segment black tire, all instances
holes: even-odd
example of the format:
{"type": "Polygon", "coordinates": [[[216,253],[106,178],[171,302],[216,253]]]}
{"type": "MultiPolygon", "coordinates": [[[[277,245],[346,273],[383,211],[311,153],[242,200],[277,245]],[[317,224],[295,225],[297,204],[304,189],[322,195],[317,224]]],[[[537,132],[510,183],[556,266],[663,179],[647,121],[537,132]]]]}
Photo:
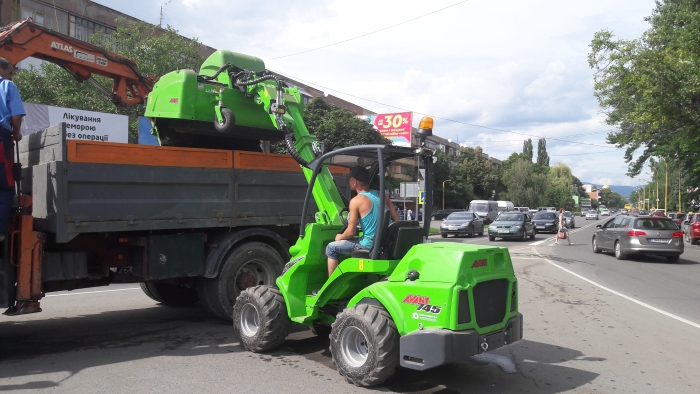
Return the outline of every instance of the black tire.
{"type": "Polygon", "coordinates": [[[698,245],[700,243],[698,239],[694,238],[691,235],[690,237],[690,244],[693,245],[698,245]]]}
{"type": "Polygon", "coordinates": [[[289,331],[291,324],[286,309],[285,300],[277,288],[270,286],[257,286],[245,289],[238,297],[233,310],[234,329],[239,339],[239,342],[246,350],[257,353],[274,349],[283,343],[289,331]]]}
{"type": "Polygon", "coordinates": [[[526,230],[523,228],[522,232],[518,240],[522,242],[526,240],[526,230]]]}
{"type": "Polygon", "coordinates": [[[178,285],[166,283],[152,282],[144,283],[140,283],[141,288],[148,297],[160,303],[171,306],[182,307],[191,306],[197,303],[199,299],[197,292],[194,288],[190,288],[178,285]]]}
{"type": "Polygon", "coordinates": [[[473,238],[475,234],[474,228],[475,227],[471,226],[468,234],[466,235],[470,238],[473,238]]]}
{"type": "Polygon", "coordinates": [[[231,250],[223,263],[217,278],[203,278],[197,288],[201,304],[211,314],[222,319],[231,321],[235,300],[246,288],[258,285],[274,285],[276,278],[280,276],[285,263],[277,251],[269,245],[259,242],[247,242],[231,250]]]}
{"type": "Polygon", "coordinates": [[[622,251],[621,246],[619,241],[617,241],[616,243],[615,241],[614,250],[615,256],[617,260],[623,260],[627,259],[627,254],[622,251]]]}
{"type": "Polygon", "coordinates": [[[481,230],[478,234],[479,236],[483,236],[484,234],[484,227],[482,226],[481,230]]]}
{"type": "Polygon", "coordinates": [[[442,239],[443,238],[447,238],[448,235],[446,234],[441,234],[442,239]]]}
{"type": "Polygon", "coordinates": [[[680,256],[678,255],[675,255],[671,256],[666,256],[666,258],[667,262],[674,263],[679,261],[680,256]]]}
{"type": "Polygon", "coordinates": [[[602,251],[598,246],[597,244],[596,237],[593,237],[592,242],[592,249],[593,253],[601,253],[602,251]]]}
{"type": "Polygon", "coordinates": [[[340,313],[332,326],[330,341],[330,347],[333,361],[339,373],[349,382],[359,386],[373,386],[381,383],[393,375],[399,363],[399,336],[396,326],[388,312],[381,306],[366,304],[359,304],[340,313]],[[366,357],[363,362],[359,361],[363,356],[353,358],[353,354],[360,354],[364,349],[366,357]],[[358,339],[352,340],[353,335],[358,339]]]}
{"type": "Polygon", "coordinates": [[[235,118],[234,114],[232,110],[228,108],[221,108],[221,115],[222,113],[223,122],[219,122],[216,118],[216,115],[214,118],[214,128],[219,132],[224,133],[228,133],[232,131],[235,125],[235,118]]]}
{"type": "Polygon", "coordinates": [[[494,236],[489,235],[489,241],[495,241],[496,237],[494,236]]]}
{"type": "Polygon", "coordinates": [[[327,338],[329,337],[332,329],[331,326],[318,324],[310,328],[313,334],[320,337],[327,338]]]}
{"type": "Polygon", "coordinates": [[[529,235],[530,239],[530,240],[534,240],[535,238],[536,232],[537,231],[533,229],[533,230],[530,236],[529,235]]]}

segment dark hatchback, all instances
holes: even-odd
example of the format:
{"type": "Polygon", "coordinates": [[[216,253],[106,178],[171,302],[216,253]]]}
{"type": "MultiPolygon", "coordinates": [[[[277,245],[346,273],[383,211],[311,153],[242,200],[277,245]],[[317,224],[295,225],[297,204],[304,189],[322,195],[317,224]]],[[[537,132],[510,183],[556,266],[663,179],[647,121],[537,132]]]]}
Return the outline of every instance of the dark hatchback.
{"type": "Polygon", "coordinates": [[[452,213],[440,224],[440,233],[442,238],[446,238],[450,234],[457,236],[464,235],[472,238],[476,232],[477,233],[482,236],[484,232],[484,221],[472,212],[465,212],[461,211],[452,213]]]}
{"type": "Polygon", "coordinates": [[[536,232],[540,233],[545,232],[557,233],[559,225],[558,224],[558,217],[557,213],[553,212],[539,212],[534,216],[533,220],[535,227],[536,232]]]}
{"type": "Polygon", "coordinates": [[[431,219],[432,220],[442,220],[449,216],[451,213],[456,212],[462,212],[465,210],[463,209],[444,209],[436,212],[432,214],[431,219]]]}

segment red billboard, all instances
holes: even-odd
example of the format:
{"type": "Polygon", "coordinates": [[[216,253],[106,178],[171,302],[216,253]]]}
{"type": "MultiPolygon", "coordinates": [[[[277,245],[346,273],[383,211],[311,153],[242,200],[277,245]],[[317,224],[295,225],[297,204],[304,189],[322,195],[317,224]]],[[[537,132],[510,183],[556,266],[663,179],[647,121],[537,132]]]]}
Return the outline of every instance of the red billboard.
{"type": "Polygon", "coordinates": [[[392,145],[410,147],[411,143],[412,112],[403,112],[401,113],[379,114],[373,116],[372,122],[376,129],[386,138],[392,141],[392,145]]]}

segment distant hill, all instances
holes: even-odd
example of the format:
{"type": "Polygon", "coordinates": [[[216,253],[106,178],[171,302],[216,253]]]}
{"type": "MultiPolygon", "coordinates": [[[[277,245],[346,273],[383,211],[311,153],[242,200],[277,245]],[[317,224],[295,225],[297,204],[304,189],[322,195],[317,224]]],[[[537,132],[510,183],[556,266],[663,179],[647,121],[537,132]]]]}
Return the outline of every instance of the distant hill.
{"type": "MultiPolygon", "coordinates": [[[[634,190],[636,186],[625,186],[609,185],[611,190],[623,196],[628,199],[634,190]]],[[[604,185],[595,184],[591,182],[583,182],[582,180],[582,184],[593,184],[597,186],[599,188],[600,188],[604,185]]]]}

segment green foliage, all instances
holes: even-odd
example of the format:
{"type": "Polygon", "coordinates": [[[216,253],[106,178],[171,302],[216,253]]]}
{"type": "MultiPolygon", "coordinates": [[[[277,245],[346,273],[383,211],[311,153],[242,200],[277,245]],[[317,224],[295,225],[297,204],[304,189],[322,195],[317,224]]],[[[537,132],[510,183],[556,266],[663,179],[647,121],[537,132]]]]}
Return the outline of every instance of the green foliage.
{"type": "Polygon", "coordinates": [[[614,192],[607,188],[603,188],[600,193],[600,203],[608,207],[613,207],[620,208],[625,206],[627,199],[623,196],[618,193],[614,192]]]}
{"type": "MultiPolygon", "coordinates": [[[[135,60],[142,74],[158,76],[179,69],[198,69],[203,60],[199,55],[202,45],[197,39],[189,40],[180,36],[176,30],[169,26],[165,30],[145,23],[117,20],[118,27],[111,35],[99,32],[90,37],[91,42],[106,49],[135,60]]],[[[126,115],[130,116],[129,143],[136,143],[138,138],[136,118],[144,113],[144,105],[136,105],[118,108],[90,82],[79,83],[68,73],[55,64],[45,63],[38,69],[24,70],[13,79],[21,93],[23,101],[48,105],[126,115]]],[[[97,76],[93,76],[94,80],[110,92],[113,81],[97,76]]]]}
{"type": "Polygon", "coordinates": [[[528,139],[524,141],[523,148],[523,153],[528,160],[532,162],[533,156],[533,146],[532,139],[528,139]]]}
{"type": "Polygon", "coordinates": [[[535,208],[544,204],[545,200],[545,192],[547,188],[547,176],[537,172],[535,164],[530,160],[526,158],[521,158],[516,161],[505,171],[504,169],[502,181],[507,188],[507,192],[503,198],[511,201],[517,206],[526,206],[531,208],[535,208]]]}
{"type": "Polygon", "coordinates": [[[511,168],[515,163],[519,161],[524,160],[532,162],[532,159],[525,153],[521,153],[513,152],[507,159],[502,162],[502,170],[505,171],[511,168]]]}
{"type": "Polygon", "coordinates": [[[550,162],[550,159],[547,152],[546,147],[546,139],[541,137],[538,141],[538,147],[537,164],[543,167],[548,167],[550,162]]]}
{"type": "Polygon", "coordinates": [[[651,156],[661,156],[681,166],[688,174],[689,184],[696,184],[700,179],[700,162],[697,158],[697,147],[700,142],[700,69],[697,63],[700,53],[700,4],[694,0],[659,0],[648,21],[651,27],[639,38],[634,40],[617,40],[612,32],[605,30],[598,32],[594,35],[588,60],[590,66],[594,71],[594,92],[609,125],[615,126],[616,130],[608,134],[608,142],[617,146],[626,148],[625,159],[629,163],[628,175],[637,176],[651,156]]]}
{"type": "Polygon", "coordinates": [[[481,147],[472,148],[470,147],[462,147],[457,160],[457,164],[453,171],[453,180],[459,184],[464,185],[464,197],[469,197],[466,206],[473,199],[492,199],[497,184],[499,180],[497,173],[494,169],[490,161],[485,158],[481,147]]]}

